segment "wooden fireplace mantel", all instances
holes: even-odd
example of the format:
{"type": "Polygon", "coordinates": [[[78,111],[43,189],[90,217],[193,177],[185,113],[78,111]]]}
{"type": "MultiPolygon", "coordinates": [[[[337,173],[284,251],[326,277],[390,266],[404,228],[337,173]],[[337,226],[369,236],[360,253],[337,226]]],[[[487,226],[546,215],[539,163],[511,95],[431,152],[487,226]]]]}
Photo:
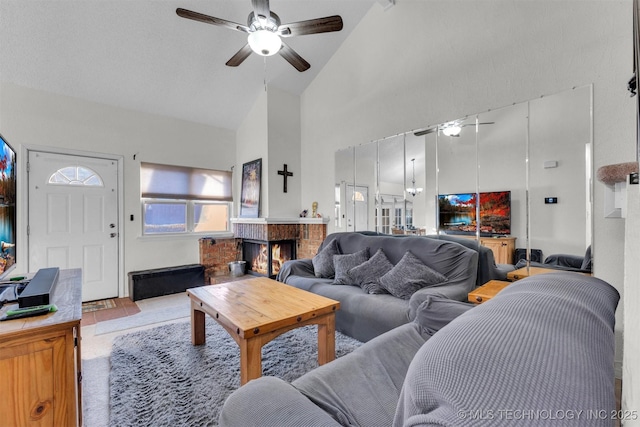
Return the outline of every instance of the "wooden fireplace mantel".
{"type": "Polygon", "coordinates": [[[326,217],[316,218],[301,217],[299,218],[231,218],[231,223],[234,224],[302,224],[328,224],[330,218],[326,217]]]}

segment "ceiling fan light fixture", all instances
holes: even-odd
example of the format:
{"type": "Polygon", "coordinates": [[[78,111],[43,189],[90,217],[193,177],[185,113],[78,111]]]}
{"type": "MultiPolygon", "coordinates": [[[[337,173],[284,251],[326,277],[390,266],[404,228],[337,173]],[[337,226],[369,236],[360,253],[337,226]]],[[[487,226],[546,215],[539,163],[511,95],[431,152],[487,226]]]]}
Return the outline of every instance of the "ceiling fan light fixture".
{"type": "Polygon", "coordinates": [[[423,188],[417,187],[419,188],[413,187],[409,187],[406,189],[407,193],[408,193],[415,197],[416,195],[421,193],[423,190],[423,188]]]}
{"type": "Polygon", "coordinates": [[[414,197],[418,194],[420,194],[423,190],[424,189],[420,187],[416,187],[415,172],[415,158],[413,158],[412,160],[411,158],[412,166],[412,187],[408,187],[407,186],[406,191],[414,197]]]}
{"type": "Polygon", "coordinates": [[[445,127],[442,131],[445,136],[459,136],[461,132],[461,128],[462,129],[460,125],[454,124],[455,125],[450,125],[445,127]]]}
{"type": "Polygon", "coordinates": [[[257,54],[263,56],[271,56],[279,52],[282,46],[282,42],[279,36],[270,30],[261,29],[250,33],[248,37],[248,42],[252,50],[257,54]]]}

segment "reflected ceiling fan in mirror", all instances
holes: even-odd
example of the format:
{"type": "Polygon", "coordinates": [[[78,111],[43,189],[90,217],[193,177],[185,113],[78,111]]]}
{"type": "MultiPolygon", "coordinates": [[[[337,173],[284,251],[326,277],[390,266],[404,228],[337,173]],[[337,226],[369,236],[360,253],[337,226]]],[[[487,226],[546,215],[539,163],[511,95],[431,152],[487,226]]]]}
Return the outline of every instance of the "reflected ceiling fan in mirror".
{"type": "MultiPolygon", "coordinates": [[[[464,124],[460,121],[456,120],[456,121],[449,122],[436,126],[421,130],[415,131],[414,134],[416,136],[421,136],[429,134],[437,131],[441,131],[446,136],[455,137],[459,137],[463,127],[472,126],[476,126],[476,123],[470,123],[464,124]]],[[[479,122],[478,125],[494,124],[496,122],[479,122]]]]}
{"type": "Polygon", "coordinates": [[[306,71],[311,65],[280,38],[339,31],[343,28],[343,22],[341,17],[337,15],[285,24],[281,24],[280,18],[269,8],[269,0],[251,0],[253,11],[248,14],[247,26],[241,24],[180,8],[176,10],[177,15],[184,18],[219,26],[238,31],[248,33],[247,44],[228,60],[225,65],[235,67],[239,65],[253,52],[262,56],[271,56],[278,53],[287,61],[300,72],[306,71]]]}

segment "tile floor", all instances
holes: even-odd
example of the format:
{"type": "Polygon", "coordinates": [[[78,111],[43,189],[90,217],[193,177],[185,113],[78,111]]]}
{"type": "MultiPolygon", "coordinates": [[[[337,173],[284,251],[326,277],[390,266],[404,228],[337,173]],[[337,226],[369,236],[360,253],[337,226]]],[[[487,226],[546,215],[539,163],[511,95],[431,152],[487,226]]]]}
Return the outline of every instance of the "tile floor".
{"type": "Polygon", "coordinates": [[[127,316],[141,312],[139,306],[129,298],[114,298],[113,300],[116,306],[113,308],[104,309],[87,312],[83,312],[82,319],[82,326],[89,326],[101,321],[110,320],[127,316]]]}
{"type": "Polygon", "coordinates": [[[82,349],[82,359],[88,359],[109,356],[111,351],[111,347],[116,336],[133,332],[139,330],[152,328],[164,324],[179,321],[188,320],[188,317],[179,319],[174,319],[152,323],[137,327],[103,334],[96,335],[96,325],[100,322],[117,319],[141,313],[161,310],[180,305],[189,305],[189,299],[185,292],[175,294],[141,300],[134,302],[127,298],[120,298],[114,299],[116,306],[115,308],[101,310],[83,313],[81,325],[82,349]]]}

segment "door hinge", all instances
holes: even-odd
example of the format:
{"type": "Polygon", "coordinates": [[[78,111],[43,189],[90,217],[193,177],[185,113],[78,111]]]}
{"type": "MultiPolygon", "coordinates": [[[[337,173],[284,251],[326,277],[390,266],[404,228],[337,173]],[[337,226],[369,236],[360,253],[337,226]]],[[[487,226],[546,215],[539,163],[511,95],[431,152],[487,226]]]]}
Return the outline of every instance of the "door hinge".
{"type": "Polygon", "coordinates": [[[82,372],[79,371],[77,374],[77,380],[78,384],[82,383],[82,372]]]}
{"type": "Polygon", "coordinates": [[[30,171],[30,162],[27,162],[26,167],[27,173],[31,172],[30,171]]]}
{"type": "Polygon", "coordinates": [[[27,225],[27,235],[31,234],[30,233],[30,227],[31,226],[27,225]]]}

